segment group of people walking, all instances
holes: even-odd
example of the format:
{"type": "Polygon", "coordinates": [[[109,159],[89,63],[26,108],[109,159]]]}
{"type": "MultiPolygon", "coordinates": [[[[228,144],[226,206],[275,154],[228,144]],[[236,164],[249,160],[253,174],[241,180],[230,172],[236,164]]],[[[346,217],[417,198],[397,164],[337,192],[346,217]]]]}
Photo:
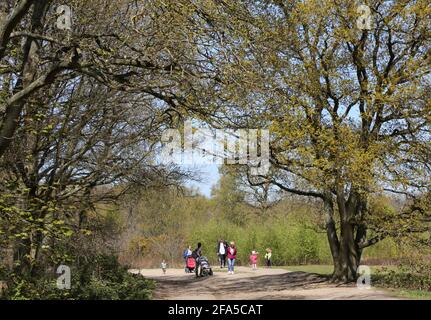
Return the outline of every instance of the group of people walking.
{"type": "MultiPolygon", "coordinates": [[[[203,259],[207,261],[205,257],[202,254],[202,244],[199,242],[197,245],[196,249],[192,250],[192,247],[190,246],[184,251],[183,256],[186,262],[186,271],[187,269],[188,268],[194,270],[195,273],[197,277],[201,275],[202,273],[202,268],[201,259],[203,259]],[[187,260],[191,257],[194,262],[193,266],[188,266],[187,260]]],[[[212,270],[211,273],[212,275],[212,270]]]]}
{"type": "MultiPolygon", "coordinates": [[[[217,252],[218,260],[220,264],[220,268],[225,268],[227,263],[228,270],[228,274],[234,274],[235,262],[237,258],[237,248],[235,242],[231,241],[228,245],[228,242],[220,238],[217,243],[217,252]]],[[[202,252],[202,244],[199,242],[194,250],[192,250],[192,246],[188,246],[188,248],[184,251],[183,256],[187,265],[187,259],[192,256],[196,261],[196,266],[194,269],[196,276],[199,276],[200,272],[199,268],[200,266],[199,259],[203,257],[202,252]]],[[[257,270],[258,261],[258,257],[259,253],[253,250],[250,255],[249,259],[253,270],[257,270]]],[[[268,247],[264,256],[265,262],[266,267],[272,267],[272,250],[268,247]]]]}
{"type": "MultiPolygon", "coordinates": [[[[219,239],[217,245],[217,251],[218,259],[220,263],[220,268],[226,267],[226,259],[228,266],[228,274],[234,274],[234,267],[237,254],[237,249],[234,242],[230,242],[229,246],[224,239],[219,239]]],[[[257,269],[258,257],[259,253],[253,250],[249,258],[251,266],[255,270],[257,269]]],[[[264,258],[265,258],[265,264],[268,268],[272,266],[272,250],[269,248],[267,248],[264,258]]]]}
{"type": "Polygon", "coordinates": [[[222,239],[221,238],[218,242],[217,247],[217,253],[220,264],[220,268],[226,267],[226,260],[227,258],[228,268],[228,274],[234,274],[234,267],[237,254],[237,249],[234,242],[232,241],[228,246],[227,242],[222,239]]]}

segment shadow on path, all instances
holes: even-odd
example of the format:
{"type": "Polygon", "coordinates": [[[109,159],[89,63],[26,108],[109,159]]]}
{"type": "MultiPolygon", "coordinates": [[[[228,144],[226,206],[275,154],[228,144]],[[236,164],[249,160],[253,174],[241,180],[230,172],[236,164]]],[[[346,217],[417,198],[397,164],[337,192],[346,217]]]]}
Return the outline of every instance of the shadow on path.
{"type": "MultiPolygon", "coordinates": [[[[240,295],[252,292],[258,295],[261,291],[263,299],[275,299],[280,298],[276,295],[271,295],[271,293],[276,293],[277,291],[302,289],[319,284],[327,283],[328,278],[319,275],[302,272],[288,272],[290,273],[276,274],[248,277],[238,277],[226,275],[216,275],[212,277],[196,278],[194,276],[179,278],[178,277],[166,278],[159,277],[156,279],[157,283],[157,288],[154,297],[156,299],[168,299],[175,295],[180,295],[185,297],[208,296],[213,296],[214,298],[221,299],[227,295],[238,294],[240,295]]],[[[289,297],[294,299],[296,297],[289,297]]]]}

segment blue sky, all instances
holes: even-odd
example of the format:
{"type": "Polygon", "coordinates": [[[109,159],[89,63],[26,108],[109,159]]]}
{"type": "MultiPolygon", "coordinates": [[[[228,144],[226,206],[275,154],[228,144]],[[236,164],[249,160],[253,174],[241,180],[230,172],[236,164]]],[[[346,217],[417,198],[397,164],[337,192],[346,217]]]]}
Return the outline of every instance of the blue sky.
{"type": "MultiPolygon", "coordinates": [[[[220,177],[218,170],[219,165],[215,164],[207,164],[203,165],[195,166],[192,168],[200,173],[200,177],[202,181],[199,182],[191,181],[186,184],[188,187],[192,187],[197,188],[204,196],[210,197],[211,193],[211,188],[216,185],[220,177]]],[[[183,167],[187,169],[192,169],[188,165],[183,167]]]]}

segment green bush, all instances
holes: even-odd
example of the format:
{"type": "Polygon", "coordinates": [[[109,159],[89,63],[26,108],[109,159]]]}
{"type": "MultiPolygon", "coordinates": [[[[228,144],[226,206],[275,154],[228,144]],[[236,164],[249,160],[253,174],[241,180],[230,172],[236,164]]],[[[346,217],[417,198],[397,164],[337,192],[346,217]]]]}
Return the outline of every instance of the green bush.
{"type": "Polygon", "coordinates": [[[395,268],[389,269],[385,268],[378,270],[375,276],[375,282],[383,286],[397,288],[426,291],[431,292],[431,262],[418,258],[404,261],[395,268]]]}
{"type": "Polygon", "coordinates": [[[153,281],[146,279],[140,275],[130,274],[125,267],[120,265],[116,257],[108,255],[100,255],[91,258],[84,264],[72,266],[71,271],[71,290],[61,290],[56,287],[56,277],[23,278],[19,278],[11,272],[8,277],[8,289],[2,298],[13,300],[35,300],[44,299],[48,300],[52,299],[59,300],[69,299],[76,300],[145,300],[150,299],[154,285],[153,281]]]}
{"type": "Polygon", "coordinates": [[[238,226],[230,222],[223,219],[212,219],[196,227],[192,226],[187,240],[194,248],[197,242],[201,242],[203,246],[203,251],[213,264],[217,260],[216,249],[216,244],[218,239],[222,238],[228,241],[235,241],[238,251],[237,261],[238,265],[247,265],[249,260],[249,256],[252,250],[257,250],[260,254],[260,262],[262,265],[266,248],[271,248],[273,253],[273,261],[274,265],[282,265],[312,263],[319,263],[323,264],[332,262],[325,233],[318,233],[313,229],[308,228],[307,217],[298,217],[294,215],[288,215],[280,217],[274,217],[260,221],[256,219],[251,221],[244,225],[238,226]]]}

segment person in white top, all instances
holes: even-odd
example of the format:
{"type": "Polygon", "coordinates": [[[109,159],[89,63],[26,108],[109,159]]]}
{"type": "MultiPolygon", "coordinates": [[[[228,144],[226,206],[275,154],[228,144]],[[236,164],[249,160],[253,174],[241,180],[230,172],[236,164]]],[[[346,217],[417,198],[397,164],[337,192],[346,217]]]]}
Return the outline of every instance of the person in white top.
{"type": "Polygon", "coordinates": [[[218,241],[217,248],[217,253],[220,263],[220,268],[222,268],[226,266],[227,245],[227,243],[222,239],[221,239],[218,241]]]}

